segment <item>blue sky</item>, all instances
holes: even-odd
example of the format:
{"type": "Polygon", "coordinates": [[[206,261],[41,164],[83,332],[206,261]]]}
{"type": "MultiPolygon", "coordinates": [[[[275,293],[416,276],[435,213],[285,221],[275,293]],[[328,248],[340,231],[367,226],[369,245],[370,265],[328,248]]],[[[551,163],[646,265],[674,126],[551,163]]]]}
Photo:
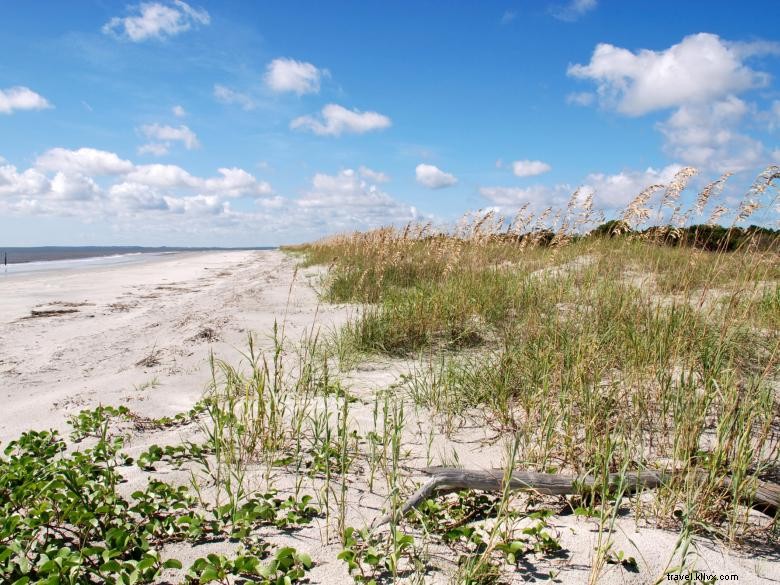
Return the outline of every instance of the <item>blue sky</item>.
{"type": "Polygon", "coordinates": [[[650,183],[668,183],[682,166],[698,168],[688,199],[705,183],[732,170],[721,204],[735,206],[757,173],[780,160],[780,47],[774,27],[780,12],[775,2],[632,2],[596,0],[461,2],[228,2],[151,0],[137,4],[102,1],[10,3],[3,7],[0,26],[0,224],[0,245],[89,244],[199,245],[263,245],[309,240],[326,234],[412,220],[452,222],[469,210],[492,208],[509,215],[524,204],[535,210],[564,205],[577,187],[610,216],[650,183]]]}

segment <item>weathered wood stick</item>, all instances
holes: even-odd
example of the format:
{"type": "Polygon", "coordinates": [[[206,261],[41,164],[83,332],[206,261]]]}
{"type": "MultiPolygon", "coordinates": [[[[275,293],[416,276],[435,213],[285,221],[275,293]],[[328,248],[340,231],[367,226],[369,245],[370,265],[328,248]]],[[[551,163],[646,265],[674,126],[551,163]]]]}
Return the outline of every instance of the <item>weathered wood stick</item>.
{"type": "MultiPolygon", "coordinates": [[[[465,489],[473,489],[496,492],[504,489],[504,470],[469,470],[441,467],[422,471],[432,476],[404,504],[399,511],[400,518],[435,494],[443,494],[465,489]]],[[[586,493],[596,485],[601,485],[601,479],[593,476],[578,476],[570,474],[554,474],[514,471],[509,482],[509,489],[513,491],[531,491],[545,495],[566,495],[578,493],[586,493]]],[[[622,483],[626,493],[633,493],[646,489],[655,489],[669,481],[671,474],[657,471],[641,471],[639,472],[628,472],[623,475],[615,473],[609,475],[609,488],[615,489],[622,483]]],[[[752,503],[759,504],[776,510],[780,508],[780,485],[759,481],[752,503]]],[[[371,528],[377,528],[391,521],[392,515],[386,515],[373,522],[371,528]]],[[[727,489],[731,484],[730,478],[724,478],[722,483],[727,489]]]]}

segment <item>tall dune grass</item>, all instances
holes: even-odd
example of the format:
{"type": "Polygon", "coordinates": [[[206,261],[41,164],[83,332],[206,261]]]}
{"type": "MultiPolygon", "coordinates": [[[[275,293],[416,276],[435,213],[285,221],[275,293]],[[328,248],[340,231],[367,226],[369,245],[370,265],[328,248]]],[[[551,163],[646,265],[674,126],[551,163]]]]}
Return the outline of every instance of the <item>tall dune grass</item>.
{"type": "Polygon", "coordinates": [[[603,218],[592,212],[592,200],[575,194],[566,210],[529,215],[524,208],[511,221],[492,211],[463,219],[455,228],[435,229],[429,224],[335,236],[301,247],[310,263],[330,264],[325,296],[332,301],[363,303],[363,311],[340,333],[337,346],[343,355],[374,352],[419,358],[419,366],[406,385],[412,398],[450,422],[468,413],[520,438],[516,466],[541,470],[610,471],[661,468],[673,472],[674,479],[645,511],[662,523],[673,521],[673,512],[684,504],[686,521],[735,540],[746,534],[748,508],[736,503],[748,499],[758,479],[778,471],[778,397],[780,346],[778,287],[780,280],[779,237],[757,230],[729,230],[719,246],[697,246],[699,232],[730,215],[733,229],[775,206],[774,184],[780,169],[771,166],[759,176],[743,201],[731,211],[714,201],[728,174],[706,186],[688,210],[682,210],[679,198],[694,170],[684,168],[670,184],[651,186],[633,200],[608,231],[594,229],[603,218]]]}

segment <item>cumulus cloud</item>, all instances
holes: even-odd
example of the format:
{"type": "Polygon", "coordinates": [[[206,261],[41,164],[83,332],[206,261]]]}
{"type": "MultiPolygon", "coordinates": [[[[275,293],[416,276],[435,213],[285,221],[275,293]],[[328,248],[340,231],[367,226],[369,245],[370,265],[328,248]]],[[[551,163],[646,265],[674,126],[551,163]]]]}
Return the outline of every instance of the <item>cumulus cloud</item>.
{"type": "Polygon", "coordinates": [[[36,169],[28,169],[20,173],[15,166],[5,163],[0,160],[0,195],[7,196],[31,195],[34,196],[46,192],[50,187],[50,181],[46,175],[36,169]]]}
{"type": "Polygon", "coordinates": [[[739,131],[739,127],[743,120],[750,112],[748,105],[737,97],[731,96],[726,99],[709,104],[694,104],[682,106],[665,121],[657,125],[666,138],[664,148],[670,156],[685,163],[699,168],[721,173],[728,171],[737,172],[761,166],[765,162],[766,150],[762,142],[739,131]]]}
{"type": "Polygon", "coordinates": [[[648,168],[643,171],[625,170],[615,174],[593,173],[586,175],[581,184],[576,186],[564,183],[553,185],[538,184],[526,187],[487,186],[480,188],[479,193],[493,204],[508,209],[517,208],[527,203],[538,210],[546,207],[561,208],[566,205],[574,191],[579,187],[581,195],[593,194],[596,206],[603,209],[622,209],[637,195],[649,185],[669,182],[682,167],[673,163],[661,169],[648,168]]]}
{"type": "Polygon", "coordinates": [[[642,115],[652,111],[676,107],[693,103],[702,103],[757,87],[764,87],[770,78],[766,73],[753,70],[743,61],[761,51],[768,52],[774,44],[734,44],[723,40],[715,34],[701,33],[683,38],[681,42],[661,51],[643,50],[636,52],[604,43],[597,45],[588,65],[575,64],[568,68],[569,76],[595,81],[601,104],[630,116],[642,115]]]}
{"type": "Polygon", "coordinates": [[[155,210],[161,211],[169,209],[164,196],[151,186],[133,182],[126,181],[111,186],[108,191],[108,197],[118,207],[126,209],[133,212],[155,210]]]}
{"type": "Polygon", "coordinates": [[[133,170],[134,166],[130,161],[122,159],[115,153],[91,148],[82,148],[71,150],[59,147],[48,150],[37,158],[35,164],[36,168],[47,171],[62,171],[68,173],[76,173],[99,176],[108,175],[119,175],[127,173],[133,170]]]}
{"type": "Polygon", "coordinates": [[[246,94],[242,93],[220,84],[216,84],[213,91],[214,97],[219,101],[226,104],[234,104],[238,105],[243,109],[248,111],[255,108],[256,104],[252,97],[246,94]]]}
{"type": "Polygon", "coordinates": [[[188,151],[199,147],[200,145],[196,135],[192,130],[185,125],[181,125],[178,127],[156,124],[141,125],[140,132],[147,138],[167,146],[172,142],[181,142],[188,151]]]}
{"type": "Polygon", "coordinates": [[[570,190],[568,185],[549,186],[545,185],[534,185],[527,187],[486,186],[479,189],[481,195],[500,208],[512,208],[519,207],[527,203],[539,206],[558,206],[563,203],[570,190]]]}
{"type": "Polygon", "coordinates": [[[639,116],[658,110],[673,110],[668,119],[656,125],[665,138],[664,151],[677,160],[706,172],[740,171],[762,165],[769,152],[762,142],[748,135],[745,130],[752,121],[767,117],[738,97],[740,93],[767,85],[770,79],[767,73],[753,69],[745,60],[758,55],[780,55],[780,43],[763,41],[747,42],[730,42],[710,33],[700,33],[683,38],[681,42],[661,51],[643,50],[635,52],[608,44],[598,44],[588,65],[569,66],[568,75],[596,82],[599,104],[628,116],[639,116]]]}
{"type": "Polygon", "coordinates": [[[287,58],[277,58],[269,63],[266,70],[265,81],[269,88],[276,92],[292,92],[300,95],[319,92],[321,78],[328,73],[309,63],[287,58]]]}
{"type": "Polygon", "coordinates": [[[48,151],[39,157],[40,164],[22,171],[0,157],[0,213],[10,215],[65,216],[88,222],[99,220],[128,236],[145,239],[155,238],[164,243],[176,242],[198,244],[217,242],[217,236],[224,238],[223,243],[235,245],[241,234],[253,234],[241,243],[260,243],[308,239],[339,231],[371,228],[391,224],[399,225],[420,218],[415,208],[396,199],[377,185],[387,178],[385,174],[367,167],[343,170],[335,174],[317,173],[312,177],[310,185],[298,198],[287,198],[276,194],[268,183],[237,167],[220,167],[213,176],[199,176],[180,166],[163,164],[137,164],[123,159],[113,153],[87,148],[72,150],[59,148],[48,151]]]}
{"type": "Polygon", "coordinates": [[[226,229],[242,225],[271,225],[273,219],[266,210],[277,209],[285,202],[274,194],[270,184],[237,167],[218,168],[216,177],[199,177],[178,166],[161,164],[137,165],[113,153],[90,148],[73,150],[54,148],[41,155],[32,168],[22,171],[0,158],[0,213],[64,216],[92,220],[98,217],[109,219],[131,219],[141,221],[144,228],[166,224],[165,215],[174,213],[182,216],[185,223],[167,226],[169,230],[191,229],[196,236],[199,230],[213,230],[217,222],[226,229]],[[249,214],[233,212],[229,201],[240,197],[256,200],[258,211],[249,214]],[[99,183],[94,178],[107,176],[99,183]]]}
{"type": "Polygon", "coordinates": [[[312,177],[311,188],[302,197],[295,201],[297,207],[303,211],[305,220],[312,224],[327,227],[327,231],[366,229],[392,224],[404,223],[416,219],[418,215],[416,208],[399,202],[373,184],[361,178],[359,173],[352,169],[344,169],[334,176],[319,172],[312,177]]]}
{"type": "Polygon", "coordinates": [[[92,178],[76,173],[68,173],[58,172],[52,180],[50,186],[51,192],[54,198],[69,201],[85,201],[96,199],[100,194],[100,189],[96,183],[92,178]]]}
{"type": "Polygon", "coordinates": [[[21,86],[17,86],[4,89],[0,89],[0,113],[5,114],[10,114],[15,111],[24,110],[39,110],[53,107],[47,99],[27,87],[21,86]]]}
{"type": "Polygon", "coordinates": [[[180,118],[186,117],[187,113],[183,106],[179,105],[175,105],[172,109],[172,113],[177,117],[180,118]]]}
{"type": "Polygon", "coordinates": [[[173,0],[169,3],[145,2],[132,7],[131,11],[138,14],[124,17],[113,17],[102,28],[103,33],[125,38],[135,42],[139,42],[154,38],[161,39],[172,37],[188,30],[197,25],[209,25],[210,17],[206,10],[194,8],[182,0],[173,0]]]}
{"type": "Polygon", "coordinates": [[[245,196],[256,196],[268,195],[273,192],[270,184],[264,181],[259,181],[256,177],[244,170],[236,167],[218,169],[219,177],[201,178],[193,175],[184,169],[176,165],[159,164],[137,165],[126,177],[126,182],[158,188],[169,189],[189,189],[230,198],[245,196]]]}
{"type": "Polygon", "coordinates": [[[584,179],[580,189],[586,193],[594,193],[594,203],[603,208],[621,209],[629,203],[643,190],[647,187],[654,184],[668,184],[682,167],[677,164],[672,164],[659,169],[649,167],[644,170],[625,170],[615,174],[597,173],[588,174],[584,179]]]}
{"type": "Polygon", "coordinates": [[[270,195],[273,191],[270,184],[264,181],[258,181],[253,175],[242,169],[234,167],[229,168],[219,168],[218,172],[221,176],[217,178],[210,178],[205,180],[202,184],[202,188],[206,191],[228,197],[238,197],[246,195],[260,196],[261,195],[270,195]]]}
{"type": "Polygon", "coordinates": [[[420,184],[430,189],[439,189],[449,187],[454,185],[458,182],[455,176],[445,172],[433,165],[427,164],[418,164],[415,170],[416,181],[420,184]]]}
{"type": "Polygon", "coordinates": [[[567,4],[558,6],[551,7],[551,14],[556,18],[563,21],[573,22],[579,19],[587,13],[596,8],[598,3],[597,0],[570,0],[567,4]]]}
{"type": "Polygon", "coordinates": [[[519,160],[513,162],[512,165],[513,173],[519,177],[527,177],[540,175],[550,171],[552,166],[542,161],[536,160],[519,160]]]}
{"type": "Polygon", "coordinates": [[[319,135],[339,136],[343,133],[353,133],[360,134],[371,131],[384,129],[392,125],[389,117],[372,111],[362,112],[356,109],[350,110],[336,104],[328,104],[321,110],[321,118],[310,116],[304,116],[294,119],[289,126],[293,129],[308,130],[319,135]]]}
{"type": "Polygon", "coordinates": [[[198,179],[182,168],[176,165],[158,164],[137,165],[127,176],[126,181],[149,186],[165,188],[172,188],[185,187],[196,188],[201,184],[198,179]]]}

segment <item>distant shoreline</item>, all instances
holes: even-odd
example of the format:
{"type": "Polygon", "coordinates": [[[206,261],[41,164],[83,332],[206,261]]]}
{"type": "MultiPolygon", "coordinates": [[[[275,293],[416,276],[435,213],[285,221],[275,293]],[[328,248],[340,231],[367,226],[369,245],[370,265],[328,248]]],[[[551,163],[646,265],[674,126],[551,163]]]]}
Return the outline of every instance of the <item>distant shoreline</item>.
{"type": "Polygon", "coordinates": [[[227,248],[223,247],[165,247],[121,246],[40,246],[36,247],[0,247],[0,267],[7,261],[7,265],[68,260],[75,260],[135,254],[158,254],[182,252],[232,251],[275,250],[278,246],[244,247],[227,248]]]}

